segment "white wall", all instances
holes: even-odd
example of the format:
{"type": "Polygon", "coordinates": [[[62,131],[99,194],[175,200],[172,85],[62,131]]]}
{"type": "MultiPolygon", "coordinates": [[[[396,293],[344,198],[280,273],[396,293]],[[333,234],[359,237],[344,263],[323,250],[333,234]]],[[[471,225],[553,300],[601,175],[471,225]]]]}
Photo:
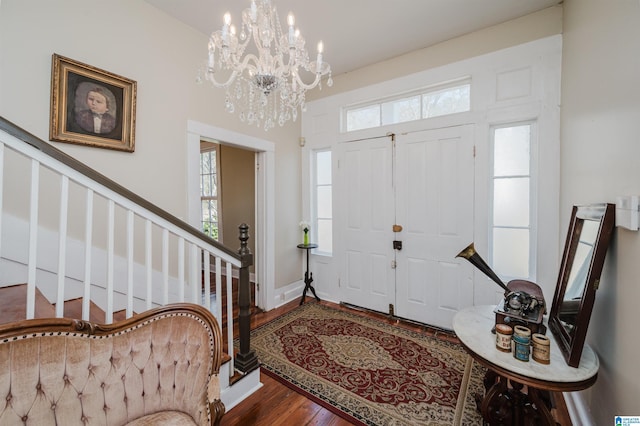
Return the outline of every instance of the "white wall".
{"type": "MultiPolygon", "coordinates": [[[[53,143],[60,149],[182,219],[187,220],[187,121],[192,120],[272,141],[276,144],[275,177],[277,189],[275,230],[276,240],[275,267],[276,287],[300,280],[301,259],[296,248],[300,218],[299,123],[291,123],[284,127],[272,129],[268,133],[240,122],[237,117],[224,111],[224,91],[195,83],[198,68],[203,64],[206,53],[207,36],[197,32],[141,0],[48,0],[3,0],[0,6],[0,115],[44,140],[48,140],[51,67],[51,55],[56,53],[137,81],[136,145],[134,154],[60,143],[53,143]]],[[[234,246],[228,237],[227,244],[234,246]]]]}
{"type": "MultiPolygon", "coordinates": [[[[640,194],[640,49],[640,3],[636,0],[621,0],[613,2],[598,0],[569,0],[565,2],[562,95],[561,225],[566,230],[572,205],[593,202],[614,202],[617,195],[640,194]]],[[[640,376],[638,364],[639,345],[637,325],[638,303],[640,299],[640,233],[617,229],[614,235],[595,302],[587,339],[600,357],[601,366],[596,384],[585,393],[596,425],[613,424],[614,415],[640,415],[640,376]]]]}

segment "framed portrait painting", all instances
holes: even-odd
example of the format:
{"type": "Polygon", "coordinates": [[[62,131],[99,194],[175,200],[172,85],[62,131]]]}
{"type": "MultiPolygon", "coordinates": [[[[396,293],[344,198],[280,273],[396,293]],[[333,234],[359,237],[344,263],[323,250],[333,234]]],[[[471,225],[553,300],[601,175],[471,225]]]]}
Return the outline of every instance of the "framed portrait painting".
{"type": "Polygon", "coordinates": [[[132,80],[62,56],[54,54],[52,58],[51,102],[50,139],[54,141],[132,152],[134,151],[135,141],[136,82],[132,80]]]}

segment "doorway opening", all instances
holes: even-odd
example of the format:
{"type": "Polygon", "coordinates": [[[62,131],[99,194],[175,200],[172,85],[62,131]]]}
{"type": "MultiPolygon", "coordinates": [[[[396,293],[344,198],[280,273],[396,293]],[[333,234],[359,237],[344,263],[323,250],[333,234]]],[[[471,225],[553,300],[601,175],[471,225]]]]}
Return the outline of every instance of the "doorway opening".
{"type": "MultiPolygon", "coordinates": [[[[274,307],[273,297],[275,276],[274,260],[275,244],[274,226],[275,190],[275,143],[193,121],[189,121],[187,140],[187,184],[188,220],[191,225],[200,228],[202,221],[202,202],[200,194],[200,149],[201,141],[219,143],[223,151],[220,156],[223,163],[224,149],[229,157],[243,157],[244,169],[248,167],[247,158],[251,157],[253,174],[253,202],[251,207],[247,206],[247,199],[231,202],[230,208],[243,210],[243,215],[249,214],[247,225],[253,223],[252,240],[252,252],[254,256],[253,268],[256,286],[255,304],[262,309],[269,310],[274,307]]],[[[238,236],[238,224],[228,218],[235,217],[235,213],[227,213],[225,205],[227,201],[224,194],[225,188],[223,183],[219,194],[223,199],[220,205],[225,209],[218,218],[222,224],[220,228],[224,244],[233,249],[233,238],[238,236]]],[[[226,176],[220,175],[220,182],[224,181],[226,176]]],[[[232,172],[230,181],[235,181],[232,172]]],[[[220,169],[224,170],[223,164],[220,169]]]]}

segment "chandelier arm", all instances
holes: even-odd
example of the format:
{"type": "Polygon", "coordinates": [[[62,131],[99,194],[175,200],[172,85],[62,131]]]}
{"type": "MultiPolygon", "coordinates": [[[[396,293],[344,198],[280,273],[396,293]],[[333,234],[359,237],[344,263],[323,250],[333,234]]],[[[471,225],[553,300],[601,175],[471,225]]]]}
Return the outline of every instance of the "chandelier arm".
{"type": "Polygon", "coordinates": [[[296,81],[299,86],[306,90],[310,90],[316,87],[318,84],[321,78],[321,74],[319,73],[315,73],[315,78],[312,83],[306,84],[300,77],[299,73],[295,72],[292,78],[295,78],[296,81]]]}
{"type": "Polygon", "coordinates": [[[211,82],[214,86],[221,88],[224,88],[228,86],[234,81],[238,74],[238,70],[234,70],[226,82],[222,83],[218,82],[215,78],[215,73],[211,71],[207,72],[206,77],[207,80],[211,82]]]}
{"type": "Polygon", "coordinates": [[[234,68],[238,71],[242,72],[246,70],[256,73],[258,70],[258,66],[259,60],[257,56],[253,54],[249,53],[244,58],[241,62],[237,60],[237,56],[235,59],[234,68]]]}

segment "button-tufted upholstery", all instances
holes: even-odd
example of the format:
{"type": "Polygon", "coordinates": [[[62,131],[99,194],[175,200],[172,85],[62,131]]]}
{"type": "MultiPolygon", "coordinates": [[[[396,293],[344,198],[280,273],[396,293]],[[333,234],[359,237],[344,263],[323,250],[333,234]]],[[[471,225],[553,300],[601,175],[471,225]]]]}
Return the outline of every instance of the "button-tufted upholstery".
{"type": "Polygon", "coordinates": [[[225,411],[219,398],[218,374],[222,357],[220,328],[211,313],[198,305],[174,304],[152,310],[127,320],[108,325],[99,325],[73,319],[34,319],[0,326],[0,425],[163,425],[210,425],[217,424],[225,411]]]}

